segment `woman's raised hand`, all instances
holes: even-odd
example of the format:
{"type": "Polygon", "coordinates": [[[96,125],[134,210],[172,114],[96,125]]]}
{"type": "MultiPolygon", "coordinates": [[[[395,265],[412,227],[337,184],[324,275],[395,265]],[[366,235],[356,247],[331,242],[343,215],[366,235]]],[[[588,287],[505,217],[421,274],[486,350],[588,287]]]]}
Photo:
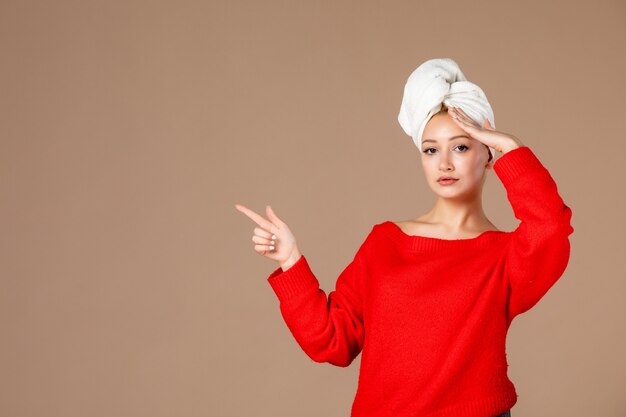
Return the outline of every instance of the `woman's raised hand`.
{"type": "Polygon", "coordinates": [[[487,118],[482,127],[472,119],[459,107],[449,107],[448,112],[456,123],[459,126],[475,139],[503,154],[513,149],[520,147],[525,145],[517,138],[513,135],[495,130],[491,125],[487,118]]]}
{"type": "Polygon", "coordinates": [[[291,266],[300,258],[301,254],[297,247],[294,236],[287,225],[277,216],[269,205],[266,208],[267,219],[248,208],[239,204],[235,204],[235,208],[243,213],[255,222],[260,227],[255,227],[252,241],[255,242],[254,250],[258,253],[270,259],[277,261],[282,269],[285,270],[291,266]]]}

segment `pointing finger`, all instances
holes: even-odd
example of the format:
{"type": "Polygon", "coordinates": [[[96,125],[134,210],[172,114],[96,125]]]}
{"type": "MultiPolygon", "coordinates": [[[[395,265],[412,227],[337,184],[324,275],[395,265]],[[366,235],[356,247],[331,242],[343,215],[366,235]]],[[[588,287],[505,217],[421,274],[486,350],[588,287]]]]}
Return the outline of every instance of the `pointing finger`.
{"type": "Polygon", "coordinates": [[[242,205],[236,204],[235,207],[263,228],[270,231],[270,232],[274,233],[273,227],[275,227],[271,222],[262,217],[262,216],[242,205]]]}

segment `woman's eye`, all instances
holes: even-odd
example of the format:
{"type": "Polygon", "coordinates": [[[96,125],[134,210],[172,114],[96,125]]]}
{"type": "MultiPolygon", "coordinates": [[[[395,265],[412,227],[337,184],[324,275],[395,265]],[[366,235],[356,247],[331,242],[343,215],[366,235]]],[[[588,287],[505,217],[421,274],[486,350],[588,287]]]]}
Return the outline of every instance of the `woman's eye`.
{"type": "MultiPolygon", "coordinates": [[[[426,148],[423,152],[423,153],[428,154],[432,154],[435,152],[428,152],[431,151],[436,151],[436,149],[434,148],[426,148]]],[[[469,149],[469,147],[465,145],[459,145],[455,148],[466,148],[461,150],[463,151],[469,149]]]]}

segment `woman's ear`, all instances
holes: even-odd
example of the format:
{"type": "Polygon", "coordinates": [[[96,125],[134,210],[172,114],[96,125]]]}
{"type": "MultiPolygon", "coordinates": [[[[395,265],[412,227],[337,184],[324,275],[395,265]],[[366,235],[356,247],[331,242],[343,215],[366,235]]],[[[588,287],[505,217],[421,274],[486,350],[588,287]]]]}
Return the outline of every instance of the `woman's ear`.
{"type": "Polygon", "coordinates": [[[489,147],[486,144],[485,146],[488,153],[488,159],[486,165],[485,163],[485,167],[486,169],[490,169],[493,167],[494,159],[489,147]]]}

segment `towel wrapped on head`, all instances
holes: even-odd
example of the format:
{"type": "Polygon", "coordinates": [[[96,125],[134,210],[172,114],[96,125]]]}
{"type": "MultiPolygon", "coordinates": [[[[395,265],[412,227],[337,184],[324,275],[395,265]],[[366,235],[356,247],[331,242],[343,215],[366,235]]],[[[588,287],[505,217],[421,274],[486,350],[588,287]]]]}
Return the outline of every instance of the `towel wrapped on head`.
{"type": "MultiPolygon", "coordinates": [[[[442,103],[449,107],[459,107],[471,118],[483,127],[484,121],[488,118],[493,128],[496,126],[492,109],[482,89],[477,85],[467,80],[457,63],[449,58],[435,58],[427,61],[420,65],[409,77],[404,88],[404,94],[398,118],[399,123],[407,135],[411,136],[416,146],[421,150],[421,142],[424,129],[431,117],[442,109],[442,103]]],[[[493,159],[495,157],[495,149],[488,147],[493,159]]]]}

